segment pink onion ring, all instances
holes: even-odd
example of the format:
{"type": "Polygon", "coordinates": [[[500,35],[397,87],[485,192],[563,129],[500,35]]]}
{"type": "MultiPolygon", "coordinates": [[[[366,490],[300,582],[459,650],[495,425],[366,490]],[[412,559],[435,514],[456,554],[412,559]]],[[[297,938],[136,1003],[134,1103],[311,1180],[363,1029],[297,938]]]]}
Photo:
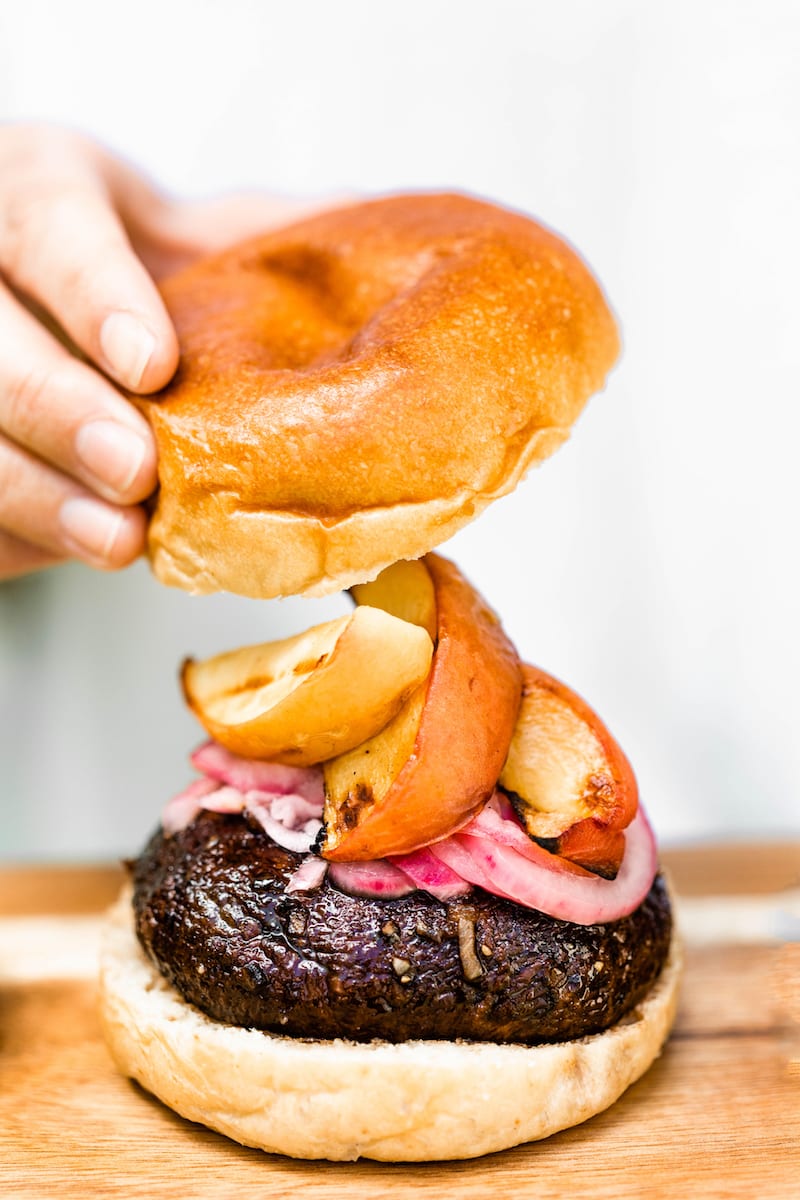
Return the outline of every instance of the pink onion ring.
{"type": "Polygon", "coordinates": [[[309,800],[295,793],[279,795],[266,793],[252,792],[247,795],[270,797],[271,804],[271,814],[288,828],[300,828],[311,819],[321,819],[324,805],[309,800]]]}
{"type": "Polygon", "coordinates": [[[322,769],[318,767],[295,767],[274,763],[248,759],[232,753],[214,741],[209,741],[198,748],[191,756],[192,765],[205,775],[236,788],[244,793],[256,790],[277,795],[295,793],[321,805],[324,800],[323,777],[322,769]]]}
{"type": "Polygon", "coordinates": [[[223,785],[210,793],[201,800],[200,807],[205,810],[228,815],[234,815],[242,812],[245,806],[245,797],[239,790],[227,785],[223,785]]]}
{"type": "Polygon", "coordinates": [[[302,830],[288,829],[271,814],[269,801],[255,798],[250,792],[243,802],[247,812],[251,814],[267,834],[275,843],[283,848],[296,853],[309,853],[316,837],[316,829],[313,833],[302,830]]]}
{"type": "Polygon", "coordinates": [[[161,822],[165,833],[171,835],[181,831],[189,826],[201,810],[201,800],[218,789],[219,785],[215,780],[204,778],[193,781],[182,791],[168,801],[162,812],[161,822]]]}
{"type": "Polygon", "coordinates": [[[483,838],[493,843],[511,847],[540,866],[561,873],[568,870],[577,875],[592,877],[592,872],[546,851],[526,833],[510,806],[496,791],[481,812],[456,833],[483,838]]]}
{"type": "Polygon", "coordinates": [[[395,899],[415,891],[415,885],[405,873],[388,861],[380,860],[329,863],[328,874],[332,882],[343,891],[353,896],[386,899],[395,899]]]}
{"type": "Polygon", "coordinates": [[[407,855],[393,856],[388,861],[399,868],[408,876],[418,889],[427,891],[436,898],[445,901],[468,893],[471,889],[470,884],[443,861],[435,856],[429,848],[425,847],[407,855]]]}
{"type": "Polygon", "coordinates": [[[523,855],[511,846],[467,833],[460,833],[432,847],[433,852],[466,877],[491,892],[560,919],[583,925],[601,924],[616,920],[634,911],[642,902],[648,893],[657,869],[657,853],[653,834],[641,805],[636,816],[625,832],[625,851],[619,872],[614,880],[607,880],[595,875],[581,875],[557,867],[553,861],[556,857],[531,842],[532,853],[523,855]],[[455,843],[456,853],[451,854],[450,842],[455,843]]]}
{"type": "Polygon", "coordinates": [[[429,847],[430,851],[460,877],[473,884],[508,899],[512,898],[493,886],[491,876],[483,867],[454,836],[448,838],[433,844],[429,847]]]}
{"type": "Polygon", "coordinates": [[[309,855],[301,863],[288,880],[285,889],[286,893],[291,894],[297,892],[311,891],[321,885],[328,868],[328,863],[324,860],[313,855],[309,855]]]}

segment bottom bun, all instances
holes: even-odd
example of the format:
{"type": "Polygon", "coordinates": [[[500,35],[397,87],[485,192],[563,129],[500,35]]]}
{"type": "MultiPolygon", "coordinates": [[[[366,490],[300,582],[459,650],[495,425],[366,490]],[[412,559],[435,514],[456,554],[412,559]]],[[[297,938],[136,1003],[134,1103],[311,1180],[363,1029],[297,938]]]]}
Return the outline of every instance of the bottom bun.
{"type": "Polygon", "coordinates": [[[674,932],[667,965],[647,995],[627,1016],[605,1032],[565,1043],[537,1045],[420,1041],[397,1044],[306,1040],[224,1025],[186,1003],[147,960],[134,933],[130,894],[126,892],[110,913],[101,961],[101,1009],[107,1041],[118,1067],[182,1116],[203,1124],[243,1144],[299,1158],[339,1160],[422,1161],[470,1158],[540,1139],[585,1120],[608,1107],[649,1068],[663,1046],[675,1017],[681,956],[674,932]]]}

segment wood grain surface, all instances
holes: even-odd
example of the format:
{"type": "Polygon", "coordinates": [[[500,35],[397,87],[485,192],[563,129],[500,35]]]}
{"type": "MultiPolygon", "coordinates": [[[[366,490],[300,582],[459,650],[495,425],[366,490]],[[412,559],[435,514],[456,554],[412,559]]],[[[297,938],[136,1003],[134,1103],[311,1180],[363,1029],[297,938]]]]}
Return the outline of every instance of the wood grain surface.
{"type": "Polygon", "coordinates": [[[680,911],[688,948],[685,984],[676,1031],[659,1061],[612,1109],[551,1139],[471,1162],[423,1165],[300,1163],[244,1148],[174,1115],[114,1070],[101,1039],[95,1008],[94,964],[101,911],[117,891],[122,873],[116,868],[0,868],[0,1197],[42,1200],[53,1197],[299,1197],[317,1200],[422,1197],[745,1197],[761,1200],[800,1197],[800,842],[772,846],[709,846],[671,852],[664,856],[683,901],[680,911]]]}

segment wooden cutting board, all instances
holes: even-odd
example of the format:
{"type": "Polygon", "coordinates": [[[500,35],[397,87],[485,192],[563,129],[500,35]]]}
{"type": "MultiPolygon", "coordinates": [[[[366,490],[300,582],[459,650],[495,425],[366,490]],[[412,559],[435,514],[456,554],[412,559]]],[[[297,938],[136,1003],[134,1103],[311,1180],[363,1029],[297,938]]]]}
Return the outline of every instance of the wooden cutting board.
{"type": "Polygon", "coordinates": [[[685,987],[676,1031],[659,1061],[613,1108],[581,1126],[541,1142],[471,1162],[423,1165],[301,1163],[246,1149],[174,1115],[132,1083],[117,1076],[102,1042],[95,1010],[94,972],[100,914],[119,888],[121,873],[115,868],[8,868],[0,871],[0,1197],[45,1200],[50,1197],[265,1198],[301,1195],[307,1200],[418,1197],[747,1197],[753,1200],[800,1197],[800,844],[700,847],[663,855],[681,897],[680,912],[688,947],[685,987]]]}

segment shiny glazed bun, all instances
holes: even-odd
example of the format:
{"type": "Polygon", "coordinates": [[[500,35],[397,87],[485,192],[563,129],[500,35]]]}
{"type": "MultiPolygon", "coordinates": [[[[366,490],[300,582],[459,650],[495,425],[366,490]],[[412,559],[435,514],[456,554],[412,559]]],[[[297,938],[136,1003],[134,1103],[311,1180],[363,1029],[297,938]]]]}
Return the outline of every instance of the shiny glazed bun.
{"type": "Polygon", "coordinates": [[[669,960],[649,992],[632,1011],[605,1032],[565,1042],[533,1046],[464,1041],[356,1042],[285,1037],[216,1022],[183,1000],[145,956],[135,937],[129,893],[122,895],[106,930],[101,969],[101,1012],[106,1039],[118,1067],[184,1117],[205,1124],[243,1144],[295,1157],[338,1160],[427,1161],[475,1157],[541,1138],[585,1120],[611,1105],[657,1059],[675,1017],[682,951],[674,933],[669,960]]]}
{"type": "Polygon", "coordinates": [[[399,195],[333,210],[258,238],[190,268],[164,284],[163,293],[177,329],[182,354],[178,374],[164,392],[140,402],[158,442],[160,489],[149,532],[149,552],[158,579],[200,593],[222,589],[257,597],[331,592],[368,579],[397,559],[418,557],[456,532],[494,499],[512,490],[530,466],[553,452],[565,438],[588,397],[602,385],[619,349],[615,325],[599,287],[584,264],[562,240],[527,218],[464,195],[399,195]]]}

